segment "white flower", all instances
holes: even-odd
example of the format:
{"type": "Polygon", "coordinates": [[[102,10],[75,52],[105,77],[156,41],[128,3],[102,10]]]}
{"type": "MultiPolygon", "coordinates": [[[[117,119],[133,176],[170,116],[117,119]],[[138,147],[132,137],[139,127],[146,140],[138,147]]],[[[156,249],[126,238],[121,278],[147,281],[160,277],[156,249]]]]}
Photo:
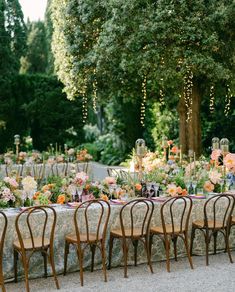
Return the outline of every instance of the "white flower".
{"type": "Polygon", "coordinates": [[[34,178],[30,176],[26,176],[22,181],[22,183],[24,191],[29,192],[36,191],[37,187],[37,183],[34,179],[34,178]]]}

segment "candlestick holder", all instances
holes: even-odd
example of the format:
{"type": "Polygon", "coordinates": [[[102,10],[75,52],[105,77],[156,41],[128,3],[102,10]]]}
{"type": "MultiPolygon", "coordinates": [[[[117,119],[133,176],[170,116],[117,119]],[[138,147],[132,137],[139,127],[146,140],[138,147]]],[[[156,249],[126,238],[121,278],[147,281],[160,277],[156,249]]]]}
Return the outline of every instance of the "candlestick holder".
{"type": "Polygon", "coordinates": [[[135,144],[136,155],[138,159],[138,164],[139,168],[138,177],[140,181],[142,180],[143,176],[143,169],[142,171],[143,162],[142,160],[146,153],[146,149],[145,142],[143,139],[137,139],[135,143],[135,144]]]}
{"type": "Polygon", "coordinates": [[[14,134],[14,143],[16,147],[16,159],[18,162],[19,151],[20,139],[20,135],[16,134],[15,136],[14,134]]]}

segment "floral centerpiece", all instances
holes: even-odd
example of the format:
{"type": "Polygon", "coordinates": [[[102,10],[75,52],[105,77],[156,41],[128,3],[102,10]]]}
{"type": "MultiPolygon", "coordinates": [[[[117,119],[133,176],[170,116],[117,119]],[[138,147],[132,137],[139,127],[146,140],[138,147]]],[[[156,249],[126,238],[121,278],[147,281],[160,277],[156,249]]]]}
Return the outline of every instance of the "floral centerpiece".
{"type": "Polygon", "coordinates": [[[0,181],[0,207],[13,207],[15,203],[16,199],[16,195],[19,185],[15,179],[15,178],[6,177],[2,180],[4,181],[0,181]]]}

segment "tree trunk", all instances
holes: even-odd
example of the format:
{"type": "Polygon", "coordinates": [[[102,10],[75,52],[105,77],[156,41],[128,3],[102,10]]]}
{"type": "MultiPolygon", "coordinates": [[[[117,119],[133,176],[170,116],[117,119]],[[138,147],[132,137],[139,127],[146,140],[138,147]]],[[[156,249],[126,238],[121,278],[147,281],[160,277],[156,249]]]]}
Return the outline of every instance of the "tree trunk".
{"type": "Polygon", "coordinates": [[[190,121],[187,122],[187,110],[184,99],[183,94],[179,101],[177,109],[179,114],[179,136],[180,144],[182,148],[182,153],[187,155],[189,150],[193,150],[198,158],[201,154],[201,129],[200,110],[201,98],[197,83],[194,82],[192,93],[192,113],[190,121]]]}

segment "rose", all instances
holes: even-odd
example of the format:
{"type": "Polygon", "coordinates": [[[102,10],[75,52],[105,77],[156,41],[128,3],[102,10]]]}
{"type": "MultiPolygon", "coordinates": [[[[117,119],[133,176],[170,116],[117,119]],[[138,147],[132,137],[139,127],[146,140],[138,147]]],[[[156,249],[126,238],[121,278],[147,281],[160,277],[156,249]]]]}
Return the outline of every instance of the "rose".
{"type": "Polygon", "coordinates": [[[213,150],[211,154],[211,159],[215,161],[217,161],[221,154],[222,153],[220,149],[215,149],[217,150],[213,150]]]}
{"type": "Polygon", "coordinates": [[[78,172],[75,176],[74,180],[73,181],[75,184],[81,186],[86,183],[89,178],[87,174],[84,172],[78,172]]]}
{"type": "Polygon", "coordinates": [[[207,181],[205,182],[203,187],[205,191],[210,192],[212,192],[214,189],[214,185],[209,181],[207,181]]]}
{"type": "Polygon", "coordinates": [[[108,184],[108,185],[112,184],[116,184],[116,179],[113,177],[105,177],[104,182],[103,180],[104,184],[108,184]]]}
{"type": "Polygon", "coordinates": [[[167,191],[166,192],[171,196],[176,196],[177,194],[177,188],[175,184],[169,184],[167,187],[167,191]]]}
{"type": "Polygon", "coordinates": [[[218,170],[214,170],[209,173],[209,177],[210,181],[214,184],[217,184],[219,181],[222,175],[222,174],[217,171],[218,170]]]}

